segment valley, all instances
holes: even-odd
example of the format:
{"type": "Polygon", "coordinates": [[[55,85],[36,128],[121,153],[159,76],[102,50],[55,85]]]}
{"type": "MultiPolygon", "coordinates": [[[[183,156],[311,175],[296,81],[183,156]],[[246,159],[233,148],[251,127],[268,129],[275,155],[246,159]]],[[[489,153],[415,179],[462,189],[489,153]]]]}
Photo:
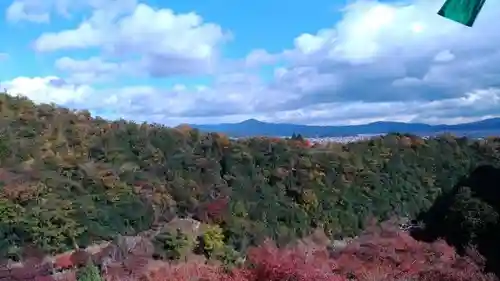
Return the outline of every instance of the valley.
{"type": "Polygon", "coordinates": [[[480,254],[492,259],[496,257],[484,249],[499,247],[481,242],[496,230],[497,202],[484,200],[495,196],[478,197],[480,187],[490,191],[498,181],[492,177],[495,168],[474,174],[467,190],[458,188],[464,177],[481,167],[498,167],[500,163],[500,139],[492,137],[478,140],[447,135],[425,138],[409,134],[395,133],[347,143],[328,142],[310,148],[303,140],[258,137],[233,140],[221,133],[203,133],[186,125],[172,128],[159,125],[139,124],[122,120],[110,121],[92,117],[88,111],[77,111],[45,104],[36,104],[26,98],[1,94],[0,99],[0,185],[0,248],[8,278],[19,280],[42,280],[36,274],[42,265],[52,267],[45,280],[52,280],[63,273],[70,281],[80,271],[87,270],[110,280],[155,280],[188,280],[190,274],[210,280],[281,280],[288,278],[313,281],[328,275],[328,280],[368,280],[366,274],[375,274],[374,267],[382,268],[390,278],[409,277],[425,280],[447,275],[448,280],[465,280],[459,278],[494,278],[482,272],[482,266],[455,248],[466,243],[476,243],[480,254]],[[419,241],[398,226],[400,218],[412,219],[431,226],[435,237],[449,240],[450,246],[442,241],[419,241]],[[461,231],[465,236],[457,240],[435,225],[447,225],[449,229],[471,223],[461,231]],[[180,218],[194,223],[163,228],[180,218]],[[103,243],[111,243],[97,252],[83,250],[103,243]],[[442,196],[448,198],[444,207],[435,207],[442,196]],[[352,241],[345,247],[332,247],[346,239],[352,241]],[[316,271],[314,264],[322,264],[324,271],[316,271]],[[16,262],[22,265],[17,272],[11,265],[16,262]],[[314,261],[307,258],[310,251],[315,252],[314,261]],[[53,258],[65,252],[65,258],[53,258]],[[487,224],[476,224],[486,218],[487,224]],[[440,260],[443,254],[450,258],[440,260]]]}

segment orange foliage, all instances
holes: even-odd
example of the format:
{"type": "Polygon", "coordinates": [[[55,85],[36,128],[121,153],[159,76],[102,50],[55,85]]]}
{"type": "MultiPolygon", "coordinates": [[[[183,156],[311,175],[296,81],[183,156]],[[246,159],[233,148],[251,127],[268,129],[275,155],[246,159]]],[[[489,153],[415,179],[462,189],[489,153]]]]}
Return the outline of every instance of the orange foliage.
{"type": "Polygon", "coordinates": [[[217,141],[218,142],[220,146],[225,148],[229,147],[230,143],[230,141],[227,135],[220,133],[215,133],[217,141]]]}
{"type": "Polygon", "coordinates": [[[192,127],[191,127],[187,124],[181,124],[174,128],[176,129],[183,134],[187,135],[189,133],[193,130],[192,127]]]}

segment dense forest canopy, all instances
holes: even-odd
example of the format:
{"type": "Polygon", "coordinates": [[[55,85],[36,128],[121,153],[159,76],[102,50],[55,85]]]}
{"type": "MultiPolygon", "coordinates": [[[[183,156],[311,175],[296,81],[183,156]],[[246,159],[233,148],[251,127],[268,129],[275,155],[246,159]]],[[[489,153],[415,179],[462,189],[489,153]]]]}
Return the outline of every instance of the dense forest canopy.
{"type": "Polygon", "coordinates": [[[156,124],[139,124],[122,120],[112,122],[91,117],[88,111],[74,111],[46,104],[36,105],[29,99],[0,94],[0,247],[1,255],[15,258],[23,246],[31,243],[50,253],[114,238],[117,234],[132,235],[176,216],[192,218],[221,227],[226,244],[239,251],[270,237],[283,244],[321,228],[332,238],[358,235],[368,217],[374,216],[382,220],[394,216],[414,217],[419,213],[428,209],[439,195],[453,187],[462,177],[481,164],[500,165],[500,139],[474,140],[447,135],[426,140],[412,135],[393,134],[357,143],[317,145],[310,149],[302,140],[287,140],[263,138],[231,140],[219,133],[203,134],[186,126],[171,128],[156,124]]]}
{"type": "Polygon", "coordinates": [[[466,254],[472,245],[485,259],[488,269],[495,272],[500,276],[498,265],[500,261],[500,243],[498,239],[500,232],[500,169],[489,165],[477,167],[470,175],[460,180],[454,188],[442,193],[435,201],[432,207],[419,215],[419,219],[424,223],[425,227],[420,233],[424,235],[422,239],[431,241],[440,238],[445,238],[449,244],[455,246],[459,253],[466,254]]]}

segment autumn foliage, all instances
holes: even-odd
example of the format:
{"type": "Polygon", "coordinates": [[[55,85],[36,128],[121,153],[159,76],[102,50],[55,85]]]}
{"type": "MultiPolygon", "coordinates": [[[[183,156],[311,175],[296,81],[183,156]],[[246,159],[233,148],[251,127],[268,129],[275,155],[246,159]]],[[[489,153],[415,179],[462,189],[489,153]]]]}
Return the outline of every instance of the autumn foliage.
{"type": "Polygon", "coordinates": [[[336,267],[335,261],[329,258],[326,249],[321,250],[315,249],[306,249],[290,248],[278,249],[271,241],[266,241],[263,245],[250,250],[248,258],[252,266],[248,272],[246,281],[256,281],[267,280],[271,281],[290,280],[306,280],[329,281],[344,280],[341,275],[335,274],[333,271],[336,267]]]}
{"type": "Polygon", "coordinates": [[[483,273],[481,260],[476,257],[460,256],[455,253],[454,249],[442,241],[427,243],[416,241],[407,232],[402,232],[388,224],[372,227],[364,234],[342,249],[330,249],[318,245],[298,246],[279,248],[269,239],[260,246],[249,249],[247,257],[246,266],[228,272],[217,266],[194,262],[175,264],[166,264],[141,277],[140,281],[181,281],[194,280],[217,281],[276,281],[289,280],[312,281],[336,281],[347,280],[374,281],[407,280],[438,281],[458,281],[475,280],[490,281],[497,280],[494,276],[483,273]]]}
{"type": "MultiPolygon", "coordinates": [[[[278,249],[270,240],[258,247],[247,249],[269,236],[280,244],[299,239],[319,226],[331,237],[360,236],[366,217],[411,216],[428,209],[435,198],[479,164],[500,165],[500,139],[476,140],[443,136],[426,139],[398,134],[390,134],[369,140],[344,144],[311,145],[299,135],[291,138],[251,138],[234,140],[218,133],[204,133],[183,124],[175,129],[156,124],[139,124],[122,120],[112,122],[90,116],[89,112],[71,110],[50,105],[38,105],[24,97],[0,94],[1,127],[0,134],[0,257],[23,262],[0,266],[0,281],[64,280],[74,281],[76,270],[91,259],[108,281],[205,280],[263,281],[354,280],[414,281],[419,280],[491,280],[491,276],[483,275],[481,258],[458,257],[452,248],[443,242],[427,244],[416,241],[406,234],[388,226],[374,227],[342,249],[309,244],[278,249]],[[202,252],[212,252],[202,257],[209,261],[194,261],[190,255],[201,255],[189,248],[179,263],[155,260],[149,255],[140,256],[113,239],[119,236],[153,238],[174,217],[193,219],[221,228],[205,236],[202,252]],[[30,244],[52,258],[33,261],[33,251],[28,256],[19,252],[30,244]],[[113,243],[113,247],[91,251],[87,247],[113,243]],[[81,248],[89,251],[75,253],[71,249],[81,248]]],[[[479,191],[472,182],[462,186],[451,202],[445,201],[442,219],[424,222],[426,226],[435,225],[436,236],[446,237],[458,234],[460,245],[472,242],[497,241],[500,218],[497,203],[475,197],[479,191]]],[[[475,243],[485,256],[489,252],[500,252],[496,243],[475,243]]],[[[499,183],[481,174],[478,186],[499,183]]],[[[196,226],[189,231],[199,238],[204,228],[196,226]]],[[[497,193],[486,192],[488,199],[500,198],[497,193]]]]}
{"type": "Polygon", "coordinates": [[[360,280],[408,280],[412,279],[421,280],[496,280],[492,277],[482,274],[482,260],[473,261],[470,256],[458,256],[452,247],[440,240],[432,243],[427,243],[416,241],[406,232],[399,231],[387,223],[377,227],[371,227],[368,233],[360,237],[341,251],[334,252],[331,257],[335,260],[337,273],[343,276],[350,276],[360,280]]]}
{"type": "MultiPolygon", "coordinates": [[[[108,269],[103,271],[104,281],[186,281],[193,280],[216,281],[280,281],[287,280],[310,281],[345,281],[349,280],[370,281],[412,280],[431,281],[488,281],[499,280],[492,275],[483,273],[483,261],[476,251],[470,250],[467,256],[458,256],[452,247],[442,241],[427,243],[415,240],[406,232],[401,231],[391,223],[386,223],[369,227],[365,233],[344,247],[338,248],[325,247],[314,243],[298,243],[292,246],[279,248],[269,239],[261,245],[250,249],[244,266],[230,270],[216,264],[197,261],[174,263],[158,261],[142,256],[128,256],[123,261],[110,264],[108,269]]],[[[47,275],[48,271],[37,277],[32,274],[41,268],[32,264],[27,267],[0,271],[0,275],[11,280],[60,280],[75,281],[74,275],[67,271],[60,273],[58,278],[47,275]]]]}

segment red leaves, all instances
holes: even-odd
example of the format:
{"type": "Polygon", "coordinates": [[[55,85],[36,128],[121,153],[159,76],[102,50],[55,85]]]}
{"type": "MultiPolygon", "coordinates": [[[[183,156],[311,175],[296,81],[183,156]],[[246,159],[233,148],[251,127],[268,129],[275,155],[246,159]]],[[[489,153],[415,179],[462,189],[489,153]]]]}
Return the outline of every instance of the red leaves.
{"type": "Polygon", "coordinates": [[[141,281],[188,281],[192,280],[215,281],[343,281],[351,280],[366,281],[378,280],[391,281],[397,280],[440,281],[466,281],[470,280],[489,281],[497,280],[490,276],[482,273],[480,265],[475,264],[469,258],[456,255],[454,249],[441,240],[431,244],[416,241],[406,233],[386,225],[382,227],[371,227],[370,233],[366,233],[345,248],[329,253],[323,245],[310,244],[284,248],[278,248],[271,241],[267,241],[258,247],[251,248],[248,253],[246,267],[234,270],[229,273],[223,271],[220,267],[196,262],[181,263],[176,265],[164,263],[143,275],[141,281]]]}
{"type": "Polygon", "coordinates": [[[388,275],[384,280],[399,279],[436,280],[460,281],[465,280],[492,280],[481,272],[481,268],[467,257],[460,257],[455,253],[454,249],[443,241],[439,241],[432,243],[425,243],[414,240],[408,233],[382,226],[378,229],[371,229],[371,233],[363,235],[359,240],[334,254],[336,258],[337,272],[342,275],[353,274],[357,279],[362,279],[375,272],[383,271],[383,276],[388,275]]]}
{"type": "Polygon", "coordinates": [[[90,260],[91,259],[91,255],[84,250],[78,249],[77,249],[70,254],[70,260],[68,264],[67,265],[81,266],[85,266],[90,260]]]}
{"type": "Polygon", "coordinates": [[[70,252],[71,253],[66,253],[59,255],[55,257],[55,267],[61,269],[68,269],[73,267],[74,265],[72,257],[72,253],[70,252]]]}
{"type": "MultiPolygon", "coordinates": [[[[482,273],[482,260],[476,251],[469,250],[473,258],[458,256],[452,247],[442,241],[431,243],[424,243],[415,240],[405,232],[400,231],[389,224],[381,227],[371,227],[369,233],[365,233],[342,249],[327,251],[325,244],[301,243],[294,247],[278,248],[272,241],[267,241],[258,247],[251,248],[248,253],[246,267],[234,269],[230,272],[225,271],[220,266],[193,261],[175,264],[152,260],[144,256],[129,256],[123,261],[110,264],[104,277],[108,281],[123,280],[140,281],[189,281],[193,280],[206,281],[345,281],[350,280],[365,281],[382,280],[387,281],[404,280],[427,281],[495,281],[495,277],[482,273]]],[[[21,280],[52,281],[48,268],[36,266],[29,268],[8,269],[0,278],[9,275],[9,280],[21,280]]],[[[74,262],[71,262],[71,254],[61,255],[56,259],[57,266],[66,268],[78,261],[89,257],[82,252],[80,257],[74,253],[72,257],[74,262]]]]}
{"type": "Polygon", "coordinates": [[[298,251],[295,249],[278,249],[271,241],[267,241],[261,246],[250,250],[248,257],[249,261],[252,265],[252,269],[248,271],[247,281],[275,281],[288,280],[307,281],[311,280],[320,281],[339,281],[344,279],[339,276],[332,273],[332,269],[335,268],[335,263],[325,255],[326,249],[321,250],[313,249],[309,251],[298,251]]]}
{"type": "Polygon", "coordinates": [[[243,279],[235,279],[229,274],[224,273],[220,267],[196,262],[192,262],[188,263],[184,263],[176,265],[166,263],[158,269],[151,272],[140,279],[140,281],[189,281],[193,280],[214,281],[243,281],[243,279]]]}
{"type": "Polygon", "coordinates": [[[207,203],[200,207],[198,211],[197,218],[201,221],[209,223],[219,223],[223,221],[224,217],[228,210],[229,198],[224,196],[213,200],[213,201],[207,203]]]}

